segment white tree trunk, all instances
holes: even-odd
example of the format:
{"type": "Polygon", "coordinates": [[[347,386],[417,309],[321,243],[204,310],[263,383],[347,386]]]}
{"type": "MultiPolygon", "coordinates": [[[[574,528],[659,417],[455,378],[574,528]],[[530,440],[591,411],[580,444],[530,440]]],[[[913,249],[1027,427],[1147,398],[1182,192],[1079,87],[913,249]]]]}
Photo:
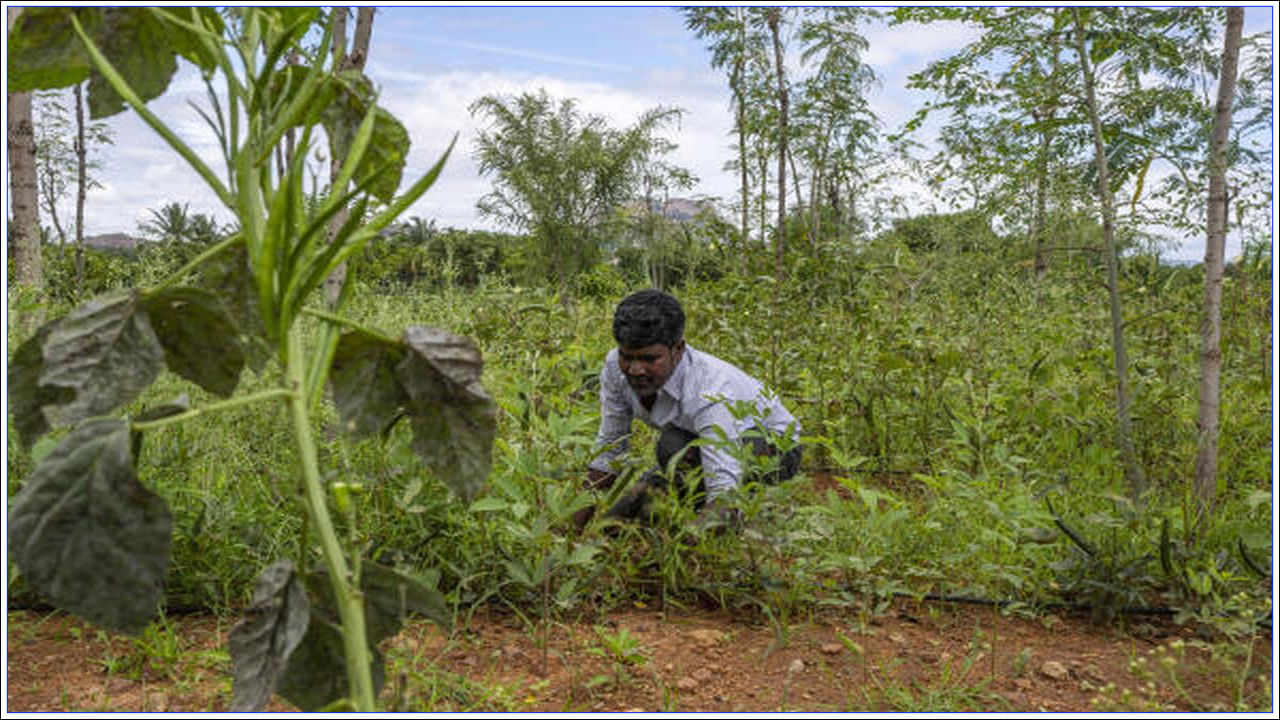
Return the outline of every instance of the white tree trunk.
{"type": "MultiPolygon", "coordinates": [[[[38,204],[39,200],[36,166],[36,148],[32,118],[32,94],[28,92],[8,93],[7,147],[10,177],[10,228],[16,283],[39,289],[43,287],[42,261],[40,243],[38,204]]],[[[6,7],[8,32],[11,32],[22,8],[6,7]]]]}
{"type": "Polygon", "coordinates": [[[1204,265],[1204,285],[1200,359],[1201,369],[1198,409],[1198,439],[1195,463],[1195,492],[1198,513],[1197,526],[1201,526],[1211,516],[1216,498],[1218,474],[1218,444],[1221,386],[1221,310],[1228,195],[1226,186],[1227,150],[1236,82],[1243,20],[1243,8],[1228,8],[1220,80],[1208,156],[1209,180],[1208,187],[1207,236],[1204,265]]]}
{"type": "MultiPolygon", "coordinates": [[[[368,57],[375,7],[362,6],[358,9],[356,26],[350,50],[346,49],[347,18],[350,9],[343,7],[334,8],[333,12],[340,13],[335,25],[332,49],[339,70],[363,70],[368,57]]],[[[325,281],[325,290],[326,298],[330,306],[336,306],[347,277],[347,269],[345,261],[336,268],[325,281]]],[[[348,210],[344,208],[333,216],[330,225],[330,237],[335,236],[348,219],[348,210]]],[[[331,182],[337,178],[344,158],[335,156],[331,160],[331,182]]]]}

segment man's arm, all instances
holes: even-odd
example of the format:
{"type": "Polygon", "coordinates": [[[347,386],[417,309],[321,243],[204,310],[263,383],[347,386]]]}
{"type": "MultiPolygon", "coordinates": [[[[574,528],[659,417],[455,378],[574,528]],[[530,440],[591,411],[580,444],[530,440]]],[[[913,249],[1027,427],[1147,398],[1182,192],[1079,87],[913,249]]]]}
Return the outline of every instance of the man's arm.
{"type": "Polygon", "coordinates": [[[740,485],[741,465],[729,449],[739,441],[736,421],[727,408],[720,402],[710,404],[698,414],[698,435],[709,443],[700,449],[708,502],[740,485]]]}
{"type": "Polygon", "coordinates": [[[611,468],[611,462],[627,450],[633,416],[633,412],[626,396],[627,390],[625,382],[617,368],[615,356],[611,351],[600,374],[600,392],[601,416],[595,446],[599,452],[589,465],[587,484],[592,489],[608,489],[617,477],[611,468]]]}

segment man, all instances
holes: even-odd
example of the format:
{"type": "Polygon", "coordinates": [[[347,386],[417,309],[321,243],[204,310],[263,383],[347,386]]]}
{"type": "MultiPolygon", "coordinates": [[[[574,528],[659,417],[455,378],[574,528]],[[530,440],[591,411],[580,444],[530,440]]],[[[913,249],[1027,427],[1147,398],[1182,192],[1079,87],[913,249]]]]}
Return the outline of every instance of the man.
{"type": "MultiPolygon", "coordinates": [[[[684,451],[673,479],[679,491],[694,490],[701,523],[705,526],[730,519],[718,499],[744,482],[742,467],[725,441],[749,445],[756,456],[778,454],[778,446],[768,438],[790,438],[777,470],[760,479],[773,483],[790,478],[797,472],[801,456],[798,423],[776,398],[764,392],[762,383],[728,362],[690,347],[683,338],[685,317],[678,300],[665,292],[649,289],[628,296],[616,307],[612,331],[618,346],[608,353],[600,378],[601,421],[595,446],[601,451],[588,467],[588,486],[598,491],[611,487],[618,477],[609,463],[625,451],[634,418],[662,431],[656,446],[658,469],[650,472],[609,511],[608,517],[635,518],[645,515],[649,490],[665,487],[668,478],[664,475],[672,458],[684,451]],[[704,470],[698,488],[689,488],[684,481],[688,471],[699,466],[704,470]],[[736,418],[730,407],[741,410],[744,400],[756,409],[744,418],[736,418]],[[709,442],[689,445],[699,438],[709,442]]],[[[595,508],[589,508],[577,516],[579,527],[586,525],[595,508]]]]}

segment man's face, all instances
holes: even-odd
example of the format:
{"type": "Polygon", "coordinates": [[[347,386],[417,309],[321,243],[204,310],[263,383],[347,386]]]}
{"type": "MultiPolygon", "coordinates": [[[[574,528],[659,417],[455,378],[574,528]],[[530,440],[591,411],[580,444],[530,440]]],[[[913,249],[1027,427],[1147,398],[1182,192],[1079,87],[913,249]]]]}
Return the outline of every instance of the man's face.
{"type": "Polygon", "coordinates": [[[653,397],[664,384],[677,366],[683,353],[685,343],[683,339],[670,347],[661,343],[636,348],[619,345],[618,360],[620,368],[631,388],[642,398],[653,397]]]}

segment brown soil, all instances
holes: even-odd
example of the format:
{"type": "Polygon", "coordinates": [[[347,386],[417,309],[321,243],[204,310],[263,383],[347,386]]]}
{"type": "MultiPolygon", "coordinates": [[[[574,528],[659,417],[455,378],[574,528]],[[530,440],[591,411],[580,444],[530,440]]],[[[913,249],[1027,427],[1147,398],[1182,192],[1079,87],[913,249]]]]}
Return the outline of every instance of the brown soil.
{"type": "MultiPolygon", "coordinates": [[[[1144,624],[1125,631],[1091,625],[1086,618],[1045,616],[1033,619],[1005,616],[988,607],[904,601],[865,621],[852,614],[829,613],[782,628],[703,611],[658,611],[642,607],[611,613],[601,622],[552,623],[543,651],[540,630],[504,613],[480,611],[449,635],[424,622],[414,621],[386,647],[389,681],[383,700],[393,709],[416,711],[708,711],[712,712],[841,711],[1216,711],[1232,709],[1243,678],[1243,709],[1266,712],[1272,705],[1271,635],[1255,638],[1250,672],[1243,671],[1248,644],[1203,643],[1186,627],[1144,624]],[[606,648],[608,638],[633,639],[631,662],[613,662],[606,648]]],[[[92,711],[167,712],[226,711],[232,693],[224,638],[232,621],[203,616],[173,618],[140,639],[109,635],[66,615],[16,611],[9,614],[7,712],[92,711]]],[[[285,712],[294,708],[277,698],[268,709],[285,712]]]]}

